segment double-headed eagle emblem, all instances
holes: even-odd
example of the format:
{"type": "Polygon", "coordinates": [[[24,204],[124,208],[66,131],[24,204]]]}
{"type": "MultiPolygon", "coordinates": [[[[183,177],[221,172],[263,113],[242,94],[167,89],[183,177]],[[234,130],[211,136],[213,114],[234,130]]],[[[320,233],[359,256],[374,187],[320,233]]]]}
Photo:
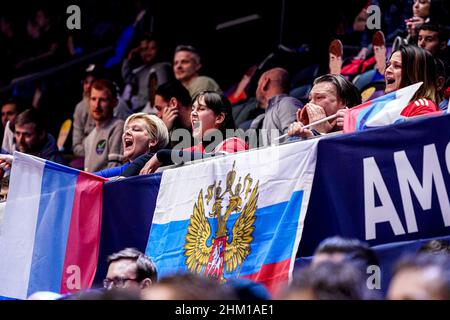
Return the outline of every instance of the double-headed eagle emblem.
{"type": "Polygon", "coordinates": [[[222,193],[221,181],[215,182],[207,188],[207,195],[203,197],[203,190],[200,190],[197,201],[194,205],[192,214],[188,228],[184,247],[187,267],[193,273],[204,273],[206,276],[224,281],[224,267],[227,273],[234,272],[238,267],[242,268],[243,262],[251,252],[250,245],[253,240],[253,232],[255,227],[258,192],[259,180],[252,189],[253,180],[248,173],[242,185],[240,176],[235,187],[234,184],[236,179],[235,162],[232,169],[227,175],[225,190],[222,193]],[[214,236],[212,236],[212,228],[206,215],[204,204],[205,199],[207,206],[213,200],[212,210],[207,214],[211,218],[217,219],[217,229],[214,236]],[[231,214],[241,212],[237,218],[230,233],[227,224],[231,214]],[[223,214],[225,196],[229,194],[228,204],[223,214]],[[242,210],[242,195],[247,202],[242,210]]]}

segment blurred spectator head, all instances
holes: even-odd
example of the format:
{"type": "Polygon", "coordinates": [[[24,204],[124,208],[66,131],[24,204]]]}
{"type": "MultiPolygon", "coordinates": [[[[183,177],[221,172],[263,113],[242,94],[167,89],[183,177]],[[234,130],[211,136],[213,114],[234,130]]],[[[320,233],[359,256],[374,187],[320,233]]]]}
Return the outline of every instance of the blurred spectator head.
{"type": "Polygon", "coordinates": [[[429,99],[437,103],[439,102],[436,86],[436,67],[434,59],[430,52],[416,46],[408,45],[409,46],[401,45],[399,49],[392,54],[387,65],[385,73],[385,80],[386,86],[385,93],[389,93],[419,82],[423,82],[422,86],[417,91],[411,102],[420,98],[429,99]]]}
{"type": "Polygon", "coordinates": [[[245,301],[258,301],[269,300],[271,299],[271,295],[263,284],[247,279],[243,278],[239,278],[235,279],[227,280],[226,285],[228,286],[233,290],[238,300],[245,301]]]}
{"type": "Polygon", "coordinates": [[[87,97],[89,97],[91,90],[93,82],[96,80],[95,76],[92,74],[86,74],[85,78],[83,80],[83,95],[87,97]]]}
{"type": "Polygon", "coordinates": [[[340,109],[346,107],[350,108],[360,104],[361,102],[361,97],[356,87],[349,81],[339,75],[330,74],[326,74],[315,79],[310,94],[310,102],[320,106],[324,109],[327,116],[333,115],[340,109]]]}
{"type": "Polygon", "coordinates": [[[443,98],[446,87],[446,82],[447,76],[446,71],[446,67],[443,61],[437,58],[435,58],[436,70],[436,77],[437,75],[436,82],[436,87],[437,91],[441,98],[443,98]]]}
{"type": "Polygon", "coordinates": [[[290,78],[289,74],[285,69],[276,67],[265,72],[260,76],[255,94],[256,98],[257,104],[260,108],[266,109],[268,105],[268,102],[272,97],[288,93],[290,89],[290,78]]]}
{"type": "Polygon", "coordinates": [[[113,111],[116,106],[118,102],[117,93],[117,88],[113,82],[109,80],[95,80],[92,85],[89,98],[90,112],[93,119],[97,122],[103,122],[108,120],[113,117],[113,111]]]}
{"type": "Polygon", "coordinates": [[[103,284],[105,289],[120,288],[133,290],[134,289],[142,289],[152,286],[157,280],[157,272],[155,264],[153,263],[151,259],[135,248],[127,248],[111,255],[107,258],[108,266],[108,272],[103,284]]]}
{"type": "Polygon", "coordinates": [[[4,36],[8,38],[12,38],[14,35],[14,30],[13,25],[14,21],[10,15],[6,14],[2,14],[0,17],[0,33],[4,36]]]}
{"type": "Polygon", "coordinates": [[[62,296],[61,294],[48,291],[39,291],[30,295],[27,299],[28,300],[57,300],[61,298],[62,296]]]}
{"type": "Polygon", "coordinates": [[[228,99],[222,94],[211,91],[205,91],[199,93],[193,100],[191,117],[193,133],[192,134],[196,139],[200,139],[205,136],[205,134],[213,130],[220,130],[225,138],[226,129],[236,129],[232,115],[231,104],[228,99]]]}
{"type": "Polygon", "coordinates": [[[155,107],[158,111],[158,117],[164,119],[163,114],[167,112],[167,108],[172,108],[176,107],[178,111],[178,115],[174,121],[172,127],[190,129],[191,127],[190,115],[191,111],[191,98],[188,90],[177,80],[172,80],[161,85],[156,89],[155,100],[155,107]]]}
{"type": "Polygon", "coordinates": [[[9,121],[13,124],[18,113],[18,107],[16,102],[12,100],[10,100],[2,104],[1,111],[1,119],[3,127],[5,127],[7,122],[9,121]]]}
{"type": "Polygon", "coordinates": [[[175,78],[183,83],[189,83],[190,81],[198,76],[198,73],[202,66],[200,57],[199,53],[196,48],[189,45],[178,45],[175,50],[173,65],[173,69],[175,76],[175,78]]]}
{"type": "Polygon", "coordinates": [[[429,22],[434,23],[439,23],[448,24],[448,0],[413,0],[413,4],[412,9],[413,13],[413,17],[418,17],[422,19],[425,24],[429,22]]]}
{"type": "Polygon", "coordinates": [[[294,300],[364,300],[377,298],[375,293],[368,289],[366,284],[366,280],[362,272],[354,267],[353,265],[341,262],[335,262],[329,261],[321,264],[314,268],[311,267],[298,270],[293,276],[293,280],[287,291],[282,296],[283,299],[294,300]]]}
{"type": "Polygon", "coordinates": [[[83,85],[83,95],[87,97],[89,97],[92,85],[95,80],[100,78],[99,75],[99,67],[94,64],[90,64],[86,69],[84,74],[83,85]]]}
{"type": "Polygon", "coordinates": [[[155,152],[160,149],[165,147],[169,141],[169,134],[167,128],[162,120],[156,116],[143,113],[136,113],[129,116],[126,120],[124,125],[123,142],[124,157],[129,160],[132,161],[141,155],[149,151],[155,152]]]}
{"type": "Polygon", "coordinates": [[[39,29],[44,31],[49,27],[51,23],[50,16],[46,9],[42,8],[39,8],[35,13],[35,19],[34,17],[35,22],[39,29]]]}
{"type": "Polygon", "coordinates": [[[387,297],[392,300],[450,300],[450,256],[441,254],[430,254],[424,253],[404,258],[396,265],[388,292],[387,297]]]}
{"type": "Polygon", "coordinates": [[[45,126],[45,122],[43,116],[39,110],[32,108],[24,111],[18,115],[15,120],[15,131],[16,149],[21,152],[26,153],[32,154],[40,150],[44,144],[47,138],[47,131],[45,126]]]}
{"type": "Polygon", "coordinates": [[[0,202],[8,200],[7,199],[7,198],[9,190],[9,185],[10,175],[6,176],[6,177],[4,176],[0,181],[0,202]]]}
{"type": "Polygon", "coordinates": [[[147,33],[145,34],[144,34],[140,41],[140,46],[139,55],[145,65],[149,64],[153,62],[156,58],[158,54],[158,49],[159,51],[157,39],[152,35],[148,33],[147,33]]]}
{"type": "Polygon", "coordinates": [[[177,274],[163,278],[158,283],[142,292],[142,298],[146,300],[233,300],[236,298],[233,291],[230,287],[221,284],[216,280],[204,277],[200,275],[188,273],[183,274],[177,274]]]}
{"type": "Polygon", "coordinates": [[[440,254],[446,254],[446,255],[450,254],[450,243],[446,241],[442,240],[431,240],[423,245],[419,250],[419,253],[440,254]]]}
{"type": "Polygon", "coordinates": [[[28,19],[26,28],[28,36],[33,39],[38,39],[40,36],[40,32],[39,27],[35,21],[33,20],[35,19],[28,19]]]}
{"type": "Polygon", "coordinates": [[[368,244],[357,239],[350,239],[334,236],[323,240],[316,249],[312,262],[313,267],[317,266],[325,261],[340,262],[344,261],[352,264],[363,272],[366,272],[368,266],[373,265],[377,265],[378,263],[375,253],[369,246],[368,244]]]}
{"type": "Polygon", "coordinates": [[[367,10],[367,6],[364,6],[361,10],[357,15],[354,20],[353,25],[353,31],[360,32],[364,32],[365,28],[366,30],[368,15],[367,10]]]}
{"type": "Polygon", "coordinates": [[[420,17],[424,19],[428,18],[430,14],[430,6],[431,0],[414,0],[413,3],[413,15],[416,17],[420,17]]]}
{"type": "Polygon", "coordinates": [[[420,26],[419,29],[418,41],[417,45],[422,48],[430,52],[434,56],[440,53],[446,49],[449,37],[448,30],[442,26],[429,23],[425,23],[420,26]]]}
{"type": "Polygon", "coordinates": [[[59,300],[140,300],[140,290],[135,290],[131,289],[127,290],[115,288],[109,290],[101,289],[91,289],[87,290],[61,297],[59,300]]]}

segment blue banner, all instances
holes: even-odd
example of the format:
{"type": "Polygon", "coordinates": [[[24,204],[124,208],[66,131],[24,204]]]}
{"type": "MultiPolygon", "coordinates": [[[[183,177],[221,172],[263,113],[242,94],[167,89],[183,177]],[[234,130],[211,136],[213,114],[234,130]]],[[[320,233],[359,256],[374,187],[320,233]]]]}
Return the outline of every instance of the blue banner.
{"type": "Polygon", "coordinates": [[[412,120],[405,123],[349,134],[322,139],[319,143],[315,177],[303,235],[297,256],[311,256],[320,241],[329,236],[338,235],[366,240],[371,245],[375,245],[450,235],[450,206],[448,193],[450,186],[450,116],[446,115],[418,120],[412,120]]]}
{"type": "Polygon", "coordinates": [[[100,248],[97,271],[94,283],[101,285],[102,281],[105,277],[107,272],[107,257],[112,254],[128,247],[133,247],[145,253],[145,251],[149,235],[160,184],[161,180],[161,173],[151,175],[139,176],[112,182],[105,183],[103,193],[103,215],[100,248]]]}

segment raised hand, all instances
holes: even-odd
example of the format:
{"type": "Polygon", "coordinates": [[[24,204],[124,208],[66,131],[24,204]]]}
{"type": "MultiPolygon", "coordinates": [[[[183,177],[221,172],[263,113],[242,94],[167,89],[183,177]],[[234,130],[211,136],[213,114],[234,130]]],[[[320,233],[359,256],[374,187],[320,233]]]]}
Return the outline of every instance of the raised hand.
{"type": "Polygon", "coordinates": [[[315,135],[313,133],[311,130],[307,129],[305,129],[303,124],[300,122],[295,122],[291,124],[290,123],[288,130],[288,135],[292,137],[293,136],[298,136],[305,139],[305,138],[309,138],[315,135]]]}
{"type": "MultiPolygon", "coordinates": [[[[303,126],[317,121],[326,118],[327,116],[324,109],[320,106],[312,103],[308,103],[302,108],[306,110],[304,110],[301,115],[302,122],[303,126]],[[308,122],[305,120],[307,115],[308,122]]],[[[311,127],[322,133],[326,133],[330,132],[333,128],[335,123],[331,123],[328,121],[315,125],[311,127]]]]}
{"type": "Polygon", "coordinates": [[[347,113],[348,115],[349,109],[347,107],[346,108],[338,110],[337,114],[336,125],[340,130],[342,130],[344,125],[344,118],[347,113]]]}
{"type": "Polygon", "coordinates": [[[411,37],[416,37],[418,34],[418,27],[424,23],[425,21],[423,18],[416,16],[406,20],[406,25],[408,33],[411,37]]]}
{"type": "Polygon", "coordinates": [[[161,119],[162,119],[166,126],[169,131],[172,129],[174,121],[178,116],[179,115],[179,111],[177,106],[170,106],[165,108],[161,115],[161,119]]]}
{"type": "Polygon", "coordinates": [[[12,164],[13,160],[13,156],[4,154],[0,154],[0,168],[4,170],[8,170],[11,169],[12,164]]]}

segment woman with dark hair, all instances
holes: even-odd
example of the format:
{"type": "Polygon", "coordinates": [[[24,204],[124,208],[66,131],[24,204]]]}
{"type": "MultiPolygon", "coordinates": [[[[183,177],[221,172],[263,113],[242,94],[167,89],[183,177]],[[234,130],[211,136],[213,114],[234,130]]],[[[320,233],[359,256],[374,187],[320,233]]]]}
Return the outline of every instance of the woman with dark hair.
{"type": "Polygon", "coordinates": [[[210,91],[206,91],[198,94],[193,100],[191,116],[192,132],[193,138],[200,143],[192,147],[184,150],[194,152],[215,152],[219,151],[231,153],[248,149],[244,141],[234,137],[227,139],[227,130],[235,131],[235,126],[231,110],[231,105],[228,99],[224,96],[216,92],[210,91]]]}
{"type": "Polygon", "coordinates": [[[221,94],[211,91],[206,91],[200,93],[194,97],[192,106],[191,119],[193,137],[198,143],[192,147],[180,150],[161,150],[151,157],[141,157],[124,172],[124,176],[132,176],[138,173],[143,174],[153,173],[162,165],[169,165],[197,159],[209,156],[213,156],[217,154],[230,153],[247,150],[248,148],[247,144],[239,138],[232,136],[226,139],[226,137],[231,135],[234,131],[235,127],[231,111],[231,105],[227,98],[221,94]]]}
{"type": "MultiPolygon", "coordinates": [[[[437,88],[436,81],[437,77],[435,61],[431,54],[427,51],[416,46],[401,45],[397,51],[393,52],[387,64],[384,75],[385,81],[385,94],[390,93],[419,82],[424,82],[416,92],[408,105],[402,111],[400,115],[404,117],[411,117],[433,113],[440,110],[438,106],[440,101],[437,88]]],[[[344,109],[338,112],[337,123],[343,125],[345,114],[348,111],[344,109]]]]}
{"type": "Polygon", "coordinates": [[[385,72],[385,85],[386,83],[385,93],[389,93],[419,82],[423,82],[422,86],[416,92],[409,105],[404,108],[401,114],[402,116],[409,117],[431,113],[439,110],[438,105],[440,101],[436,86],[436,67],[433,56],[427,51],[421,48],[414,46],[406,46],[402,45],[399,49],[392,54],[387,65],[385,72]]]}
{"type": "Polygon", "coordinates": [[[445,6],[443,0],[414,0],[412,8],[413,15],[414,16],[406,20],[406,26],[408,33],[408,43],[417,43],[418,32],[421,25],[425,23],[442,24],[446,24],[448,19],[448,10],[445,6]]]}

